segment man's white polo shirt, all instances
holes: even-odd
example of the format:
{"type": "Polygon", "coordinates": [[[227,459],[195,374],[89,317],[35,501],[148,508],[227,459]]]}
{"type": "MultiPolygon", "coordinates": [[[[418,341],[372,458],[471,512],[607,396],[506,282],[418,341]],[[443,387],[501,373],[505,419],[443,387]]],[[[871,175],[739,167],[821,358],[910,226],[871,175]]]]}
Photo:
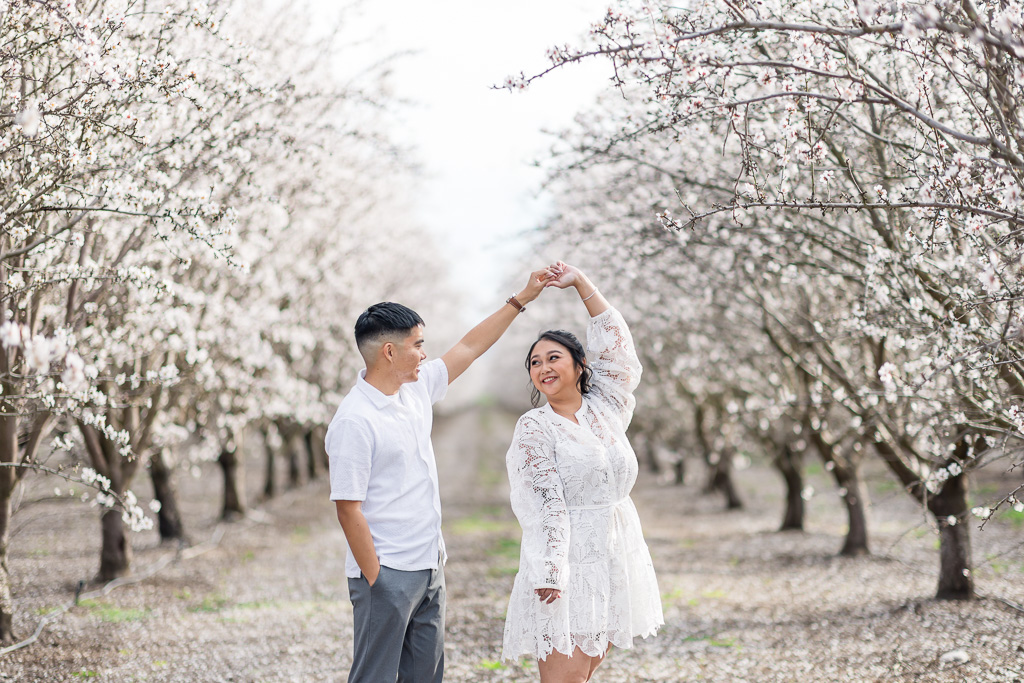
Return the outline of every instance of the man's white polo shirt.
{"type": "MultiPolygon", "coordinates": [[[[432,425],[432,404],[444,398],[448,385],[448,372],[442,358],[421,363],[417,382],[402,384],[397,395],[387,396],[364,380],[365,370],[361,371],[356,384],[342,401],[328,429],[325,441],[330,464],[331,500],[360,500],[381,565],[394,569],[410,571],[437,568],[439,554],[446,561],[444,544],[441,534],[441,512],[437,471],[430,437],[432,425]]],[[[345,575],[355,578],[360,576],[360,570],[349,548],[345,575]]]]}

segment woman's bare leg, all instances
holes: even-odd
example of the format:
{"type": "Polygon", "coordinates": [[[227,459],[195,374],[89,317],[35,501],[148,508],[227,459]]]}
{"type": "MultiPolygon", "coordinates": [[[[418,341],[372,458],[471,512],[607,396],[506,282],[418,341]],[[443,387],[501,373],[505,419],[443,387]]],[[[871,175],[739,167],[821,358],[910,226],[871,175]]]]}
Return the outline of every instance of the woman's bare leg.
{"type": "Polygon", "coordinates": [[[605,657],[611,649],[612,646],[610,642],[603,656],[597,657],[592,657],[588,676],[586,681],[590,681],[595,671],[598,667],[603,662],[605,657]]]}
{"type": "Polygon", "coordinates": [[[544,660],[538,660],[538,666],[541,683],[586,683],[603,657],[591,657],[585,654],[577,647],[571,657],[553,650],[544,660]]]}

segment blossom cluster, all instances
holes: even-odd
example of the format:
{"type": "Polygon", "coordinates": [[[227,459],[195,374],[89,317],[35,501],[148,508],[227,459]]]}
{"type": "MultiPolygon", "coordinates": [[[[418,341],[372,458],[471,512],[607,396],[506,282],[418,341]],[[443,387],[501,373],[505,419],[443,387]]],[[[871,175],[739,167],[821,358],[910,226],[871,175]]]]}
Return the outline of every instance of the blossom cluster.
{"type": "MultiPolygon", "coordinates": [[[[356,368],[348,323],[368,299],[398,298],[412,291],[412,282],[437,275],[430,247],[407,221],[399,190],[410,169],[389,138],[379,105],[386,93],[377,70],[342,84],[332,72],[336,47],[311,44],[305,19],[299,12],[275,13],[273,22],[250,3],[161,2],[9,0],[0,7],[0,28],[5,58],[0,78],[0,160],[0,341],[3,420],[19,421],[12,431],[61,429],[52,446],[107,467],[108,480],[82,470],[99,492],[93,502],[122,508],[128,525],[145,525],[145,515],[127,487],[154,449],[201,442],[186,458],[213,458],[249,424],[277,423],[310,427],[324,423],[356,368]],[[381,224],[393,226],[396,248],[366,252],[381,224]]],[[[4,462],[29,456],[5,452],[4,462]]]]}
{"type": "Polygon", "coordinates": [[[881,444],[894,448],[890,463],[925,493],[939,494],[947,482],[996,455],[1020,458],[1024,437],[1018,406],[1024,396],[1024,321],[1018,308],[1024,293],[1024,244],[1018,238],[1024,206],[1024,122],[1004,113],[1024,106],[1024,6],[1018,1],[977,3],[977,14],[955,3],[768,0],[747,4],[703,0],[683,6],[666,2],[622,3],[597,24],[583,47],[553,50],[549,56],[556,66],[591,58],[613,61],[617,92],[604,97],[563,136],[552,164],[554,181],[562,184],[560,215],[548,234],[591,255],[591,264],[637,291],[620,264],[629,264],[666,293],[633,303],[653,345],[644,361],[677,389],[674,397],[659,396],[651,403],[677,412],[694,403],[726,404],[739,395],[747,411],[720,413],[752,439],[805,440],[809,429],[851,452],[881,444]],[[988,96],[981,83],[999,84],[1000,102],[988,96]],[[810,425],[781,435],[778,424],[810,425]]]}

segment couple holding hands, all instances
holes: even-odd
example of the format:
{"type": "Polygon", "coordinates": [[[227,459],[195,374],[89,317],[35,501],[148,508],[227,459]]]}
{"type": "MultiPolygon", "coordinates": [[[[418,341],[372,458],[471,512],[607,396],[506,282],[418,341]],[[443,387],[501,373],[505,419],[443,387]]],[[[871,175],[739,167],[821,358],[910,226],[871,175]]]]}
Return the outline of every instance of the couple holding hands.
{"type": "Polygon", "coordinates": [[[547,401],[519,418],[506,459],[513,510],[523,529],[520,565],[507,609],[502,658],[537,657],[541,683],[587,682],[612,646],[630,649],[635,636],[652,636],[663,623],[661,601],[653,566],[630,493],[638,473],[637,459],[624,434],[632,416],[641,369],[626,322],[580,269],[560,262],[532,273],[526,287],[469,332],[441,358],[425,361],[423,320],[411,310],[397,303],[376,303],[359,316],[355,329],[356,343],[367,366],[332,418],[325,441],[330,460],[331,496],[348,545],[347,574],[354,621],[353,661],[348,681],[366,683],[438,683],[443,680],[445,614],[444,547],[437,471],[431,443],[432,405],[443,398],[449,386],[505,332],[515,318],[546,288],[576,289],[590,316],[586,351],[574,335],[558,330],[543,332],[527,353],[526,365],[533,387],[533,405],[547,401]]]}

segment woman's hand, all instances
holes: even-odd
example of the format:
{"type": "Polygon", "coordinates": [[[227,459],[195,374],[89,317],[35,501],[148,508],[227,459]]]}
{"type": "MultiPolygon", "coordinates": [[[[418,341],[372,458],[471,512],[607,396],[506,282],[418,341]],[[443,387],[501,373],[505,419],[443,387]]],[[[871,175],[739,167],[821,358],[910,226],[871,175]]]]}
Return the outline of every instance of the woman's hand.
{"type": "Polygon", "coordinates": [[[541,601],[550,604],[560,597],[561,590],[550,588],[543,588],[541,589],[535,589],[535,593],[539,596],[541,601]]]}
{"type": "Polygon", "coordinates": [[[608,309],[610,305],[597,288],[583,272],[577,267],[559,261],[548,267],[555,276],[547,282],[545,286],[552,286],[564,289],[570,287],[575,288],[591,316],[596,316],[608,309]]]}
{"type": "Polygon", "coordinates": [[[564,289],[570,287],[576,286],[583,282],[587,277],[576,267],[559,261],[547,268],[553,273],[554,277],[546,283],[546,286],[552,286],[564,289]]]}
{"type": "Polygon", "coordinates": [[[516,298],[520,303],[524,305],[536,299],[547,285],[556,275],[552,265],[548,267],[532,272],[526,286],[516,294],[516,298]]]}

